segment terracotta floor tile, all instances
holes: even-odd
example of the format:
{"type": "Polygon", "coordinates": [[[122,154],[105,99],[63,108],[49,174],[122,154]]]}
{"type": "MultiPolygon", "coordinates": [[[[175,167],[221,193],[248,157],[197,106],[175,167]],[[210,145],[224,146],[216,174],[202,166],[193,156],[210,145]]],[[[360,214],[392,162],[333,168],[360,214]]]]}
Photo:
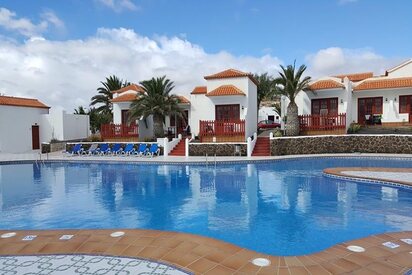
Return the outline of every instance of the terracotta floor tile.
{"type": "Polygon", "coordinates": [[[255,265],[250,262],[248,262],[239,269],[238,270],[238,271],[248,274],[255,274],[262,268],[260,267],[255,265]]]}
{"type": "Polygon", "coordinates": [[[345,270],[347,272],[351,272],[355,270],[360,268],[361,266],[355,263],[345,259],[337,259],[339,260],[332,261],[333,264],[338,266],[345,270]]]}
{"type": "Polygon", "coordinates": [[[153,243],[155,239],[154,237],[142,237],[138,238],[135,242],[134,240],[133,245],[142,246],[147,246],[151,245],[152,241],[153,243]]]}
{"type": "Polygon", "coordinates": [[[188,253],[188,254],[182,256],[170,262],[172,262],[178,264],[185,267],[188,266],[196,261],[200,259],[199,256],[196,256],[192,254],[188,253]]]}
{"type": "Polygon", "coordinates": [[[340,267],[328,262],[325,262],[320,265],[329,272],[333,274],[339,274],[346,273],[348,272],[344,269],[340,267]]]}
{"type": "Polygon", "coordinates": [[[191,253],[196,254],[194,255],[202,256],[202,257],[207,255],[217,250],[214,248],[210,246],[202,244],[198,246],[191,250],[191,253]]]}
{"type": "Polygon", "coordinates": [[[216,274],[223,275],[230,275],[234,273],[235,271],[223,266],[219,265],[204,273],[206,275],[218,275],[216,274]]]}
{"type": "Polygon", "coordinates": [[[238,256],[237,254],[235,255],[230,257],[221,262],[220,264],[225,266],[231,269],[237,270],[241,268],[243,266],[248,263],[249,259],[249,257],[245,256],[238,256]]]}
{"type": "Polygon", "coordinates": [[[375,260],[376,259],[367,256],[361,253],[354,253],[345,257],[345,259],[349,261],[357,264],[361,266],[365,266],[369,264],[375,260]]]}
{"type": "MultiPolygon", "coordinates": [[[[388,257],[388,261],[399,266],[408,267],[412,267],[412,254],[411,254],[408,252],[405,252],[401,253],[388,257]]],[[[412,247],[411,250],[412,252],[412,247]]]]}
{"type": "Polygon", "coordinates": [[[331,273],[320,265],[309,265],[305,266],[307,270],[308,270],[310,274],[315,275],[329,275],[333,273],[331,273]]]}
{"type": "Polygon", "coordinates": [[[286,262],[285,257],[280,257],[279,260],[279,266],[282,267],[286,267],[287,266],[286,262]]]}
{"type": "Polygon", "coordinates": [[[173,250],[177,251],[188,252],[190,251],[199,245],[198,243],[190,241],[183,241],[173,250]]]}
{"type": "Polygon", "coordinates": [[[18,254],[32,254],[39,253],[42,248],[47,245],[47,242],[39,242],[35,243],[32,243],[28,244],[18,251],[18,254]]]}
{"type": "Polygon", "coordinates": [[[129,245],[121,254],[123,256],[127,256],[136,257],[141,250],[144,249],[144,246],[133,245],[129,245]]]}
{"type": "Polygon", "coordinates": [[[278,272],[279,267],[277,266],[271,266],[267,267],[263,267],[259,270],[257,274],[260,275],[270,275],[277,274],[278,272]]]}
{"type": "Polygon", "coordinates": [[[378,274],[396,274],[398,273],[403,269],[386,262],[374,262],[374,263],[368,265],[366,268],[377,273],[378,274]]]}
{"type": "Polygon", "coordinates": [[[208,271],[217,266],[217,264],[213,262],[203,258],[201,258],[188,266],[187,266],[189,269],[194,271],[198,273],[204,273],[208,271]]]}
{"type": "Polygon", "coordinates": [[[309,271],[303,267],[301,266],[292,266],[294,267],[289,267],[289,272],[293,275],[310,275],[309,271]]]}
{"type": "Polygon", "coordinates": [[[306,266],[311,265],[317,264],[316,263],[316,262],[312,260],[312,259],[307,256],[299,256],[297,257],[300,262],[304,265],[306,266]]]}
{"type": "Polygon", "coordinates": [[[205,256],[204,257],[209,260],[218,263],[220,263],[234,254],[230,253],[229,253],[218,250],[219,251],[213,251],[212,253],[208,254],[205,256]]]}
{"type": "Polygon", "coordinates": [[[27,243],[19,242],[20,243],[13,242],[9,242],[11,243],[1,244],[0,247],[0,253],[4,255],[11,254],[15,254],[22,249],[27,245],[27,243]]]}
{"type": "Polygon", "coordinates": [[[85,241],[76,251],[76,252],[81,253],[102,253],[109,249],[112,244],[110,243],[97,242],[93,242],[85,241]]]}
{"type": "Polygon", "coordinates": [[[279,267],[278,271],[278,275],[291,275],[291,273],[290,273],[288,268],[286,267],[279,267]]]}
{"type": "Polygon", "coordinates": [[[366,252],[369,256],[374,258],[387,257],[395,254],[394,253],[394,252],[387,249],[385,249],[382,247],[375,246],[375,247],[368,248],[366,252]]]}
{"type": "Polygon", "coordinates": [[[284,258],[286,263],[286,264],[288,267],[297,266],[302,266],[302,264],[298,259],[297,257],[286,257],[284,258]]]}
{"type": "Polygon", "coordinates": [[[376,272],[373,271],[366,268],[363,268],[359,269],[355,271],[354,271],[350,274],[357,275],[376,275],[376,272]]]}
{"type": "Polygon", "coordinates": [[[120,255],[122,252],[126,250],[126,249],[129,245],[127,244],[115,243],[104,252],[107,254],[120,255]]]}
{"type": "Polygon", "coordinates": [[[47,243],[40,251],[40,253],[74,253],[82,244],[83,243],[75,242],[66,242],[68,243],[62,242],[49,242],[51,243],[47,243]]]}

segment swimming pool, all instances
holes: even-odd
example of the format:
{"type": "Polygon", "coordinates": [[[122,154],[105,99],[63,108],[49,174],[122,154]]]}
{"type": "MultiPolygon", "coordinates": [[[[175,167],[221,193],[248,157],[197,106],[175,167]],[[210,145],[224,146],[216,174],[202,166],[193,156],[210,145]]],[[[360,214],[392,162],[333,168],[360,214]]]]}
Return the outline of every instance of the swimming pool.
{"type": "Polygon", "coordinates": [[[373,167],[412,167],[412,160],[403,159],[353,158],[303,158],[257,163],[219,164],[215,166],[177,164],[167,165],[119,163],[52,162],[41,165],[32,164],[14,164],[0,165],[0,229],[124,228],[141,228],[177,231],[198,234],[215,238],[257,251],[275,255],[300,255],[319,251],[341,242],[383,232],[407,230],[412,230],[412,189],[338,180],[322,176],[322,169],[330,167],[368,166],[373,167]]]}

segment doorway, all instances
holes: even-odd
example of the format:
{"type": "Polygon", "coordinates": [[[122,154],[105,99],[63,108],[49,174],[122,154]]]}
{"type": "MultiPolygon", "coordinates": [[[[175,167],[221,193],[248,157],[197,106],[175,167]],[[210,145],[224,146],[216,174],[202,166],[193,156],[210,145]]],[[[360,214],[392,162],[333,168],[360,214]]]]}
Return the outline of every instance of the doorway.
{"type": "Polygon", "coordinates": [[[39,132],[39,126],[37,125],[32,125],[32,149],[35,150],[40,149],[40,145],[39,132]]]}

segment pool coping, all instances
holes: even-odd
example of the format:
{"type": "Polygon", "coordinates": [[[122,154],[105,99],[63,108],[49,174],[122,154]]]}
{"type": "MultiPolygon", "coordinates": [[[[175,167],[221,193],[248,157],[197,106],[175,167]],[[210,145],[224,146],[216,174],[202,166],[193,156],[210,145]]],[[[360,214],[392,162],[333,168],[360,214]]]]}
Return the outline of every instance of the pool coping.
{"type": "Polygon", "coordinates": [[[345,174],[344,171],[363,171],[367,172],[371,171],[376,172],[397,172],[412,173],[412,168],[398,168],[376,167],[337,167],[335,168],[327,168],[323,170],[323,174],[328,177],[359,182],[375,183],[379,184],[396,186],[397,187],[401,187],[409,189],[412,189],[412,182],[396,180],[386,179],[387,178],[371,177],[345,174]]]}
{"type": "MultiPolygon", "coordinates": [[[[412,231],[397,232],[374,235],[341,243],[316,253],[298,256],[274,256],[256,252],[222,241],[207,237],[186,233],[166,231],[138,229],[125,229],[71,230],[16,230],[17,236],[0,240],[0,255],[28,255],[73,254],[116,256],[146,259],[175,267],[182,270],[196,274],[321,274],[401,274],[412,268],[412,246],[399,239],[412,239],[412,231]],[[265,258],[271,260],[271,265],[267,267],[260,267],[252,264],[251,260],[256,258],[265,258]],[[352,252],[346,248],[351,245],[362,246],[366,251],[362,253],[352,252]],[[114,231],[124,231],[126,235],[116,238],[110,237],[110,233],[114,231]],[[23,241],[22,238],[28,235],[38,235],[33,241],[23,241]],[[60,235],[75,235],[70,240],[59,240],[60,235]],[[392,249],[383,245],[388,242],[400,245],[392,249]]],[[[11,231],[0,230],[0,234],[11,231]]]]}

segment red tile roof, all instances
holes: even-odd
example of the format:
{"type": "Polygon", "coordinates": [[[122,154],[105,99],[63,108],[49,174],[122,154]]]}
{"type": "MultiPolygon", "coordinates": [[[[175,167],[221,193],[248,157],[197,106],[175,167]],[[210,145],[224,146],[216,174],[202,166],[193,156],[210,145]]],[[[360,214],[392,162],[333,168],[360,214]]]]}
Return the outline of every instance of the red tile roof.
{"type": "Polygon", "coordinates": [[[207,87],[205,86],[199,86],[195,87],[191,93],[192,94],[206,94],[207,92],[207,87]]]}
{"type": "Polygon", "coordinates": [[[186,97],[182,96],[178,96],[180,95],[177,96],[180,102],[178,103],[185,104],[190,104],[190,102],[186,97]]]}
{"type": "Polygon", "coordinates": [[[405,88],[412,87],[412,77],[403,77],[401,78],[378,78],[366,80],[361,83],[355,87],[354,87],[353,91],[368,90],[380,89],[399,88],[405,88]]]}
{"type": "Polygon", "coordinates": [[[239,89],[233,85],[223,85],[206,94],[206,96],[245,96],[245,93],[244,93],[239,89]]]}
{"type": "Polygon", "coordinates": [[[131,90],[141,93],[144,93],[144,90],[142,86],[136,84],[132,84],[130,85],[129,85],[118,90],[114,91],[111,92],[114,93],[120,93],[131,90]]]}
{"type": "Polygon", "coordinates": [[[341,83],[333,80],[327,79],[325,80],[319,80],[309,85],[309,89],[312,90],[316,90],[331,89],[344,88],[344,85],[341,83]]]}
{"type": "Polygon", "coordinates": [[[49,109],[51,107],[49,107],[43,103],[36,99],[25,98],[8,96],[0,96],[0,105],[17,106],[24,107],[43,108],[49,109]]]}
{"type": "Polygon", "coordinates": [[[251,73],[248,73],[233,69],[229,69],[218,73],[203,77],[207,80],[212,79],[233,78],[243,77],[247,77],[253,82],[257,85],[258,85],[258,81],[255,79],[251,73]]]}
{"type": "Polygon", "coordinates": [[[343,80],[346,77],[351,81],[355,82],[365,80],[365,79],[373,77],[373,72],[364,72],[364,73],[346,74],[334,76],[343,80]]]}
{"type": "Polygon", "coordinates": [[[133,93],[128,93],[120,95],[115,98],[112,99],[111,102],[126,102],[135,100],[137,96],[137,94],[133,93]]]}

